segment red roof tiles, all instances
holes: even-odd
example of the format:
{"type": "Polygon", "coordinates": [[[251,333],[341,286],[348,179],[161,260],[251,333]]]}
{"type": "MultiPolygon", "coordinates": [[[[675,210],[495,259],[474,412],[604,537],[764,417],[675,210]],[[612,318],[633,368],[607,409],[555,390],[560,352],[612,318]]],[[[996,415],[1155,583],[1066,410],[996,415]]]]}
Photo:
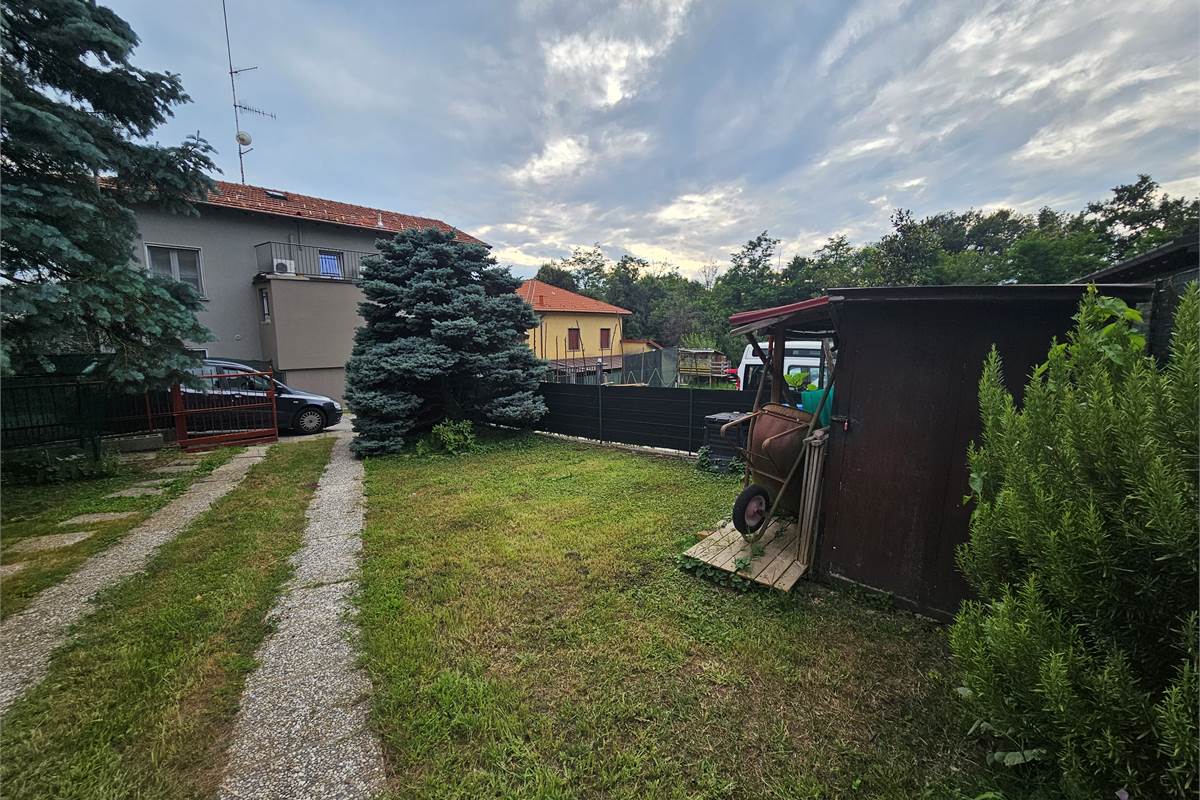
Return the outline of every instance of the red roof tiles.
{"type": "Polygon", "coordinates": [[[556,312],[599,313],[625,315],[631,315],[631,311],[560,288],[535,279],[530,279],[523,282],[517,291],[519,295],[531,305],[538,312],[556,312]]]}
{"type": "Polygon", "coordinates": [[[432,227],[455,233],[459,241],[486,246],[484,242],[452,227],[443,221],[307,196],[284,190],[277,190],[243,184],[215,180],[216,188],[203,202],[207,204],[256,212],[366,228],[392,233],[403,230],[432,227]]]}

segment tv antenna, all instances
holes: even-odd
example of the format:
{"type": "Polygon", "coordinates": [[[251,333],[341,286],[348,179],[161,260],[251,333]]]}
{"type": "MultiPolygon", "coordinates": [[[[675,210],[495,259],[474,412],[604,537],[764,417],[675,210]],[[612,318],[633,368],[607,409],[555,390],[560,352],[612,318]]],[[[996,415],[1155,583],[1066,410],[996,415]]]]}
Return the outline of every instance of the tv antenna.
{"type": "Polygon", "coordinates": [[[235,121],[235,140],[238,149],[239,167],[241,183],[245,184],[244,161],[244,155],[252,151],[252,138],[250,134],[242,129],[240,123],[240,112],[276,119],[276,115],[258,108],[240,103],[237,96],[237,76],[241,73],[257,69],[257,65],[235,69],[232,60],[226,0],[222,0],[222,10],[224,23],[229,72],[231,82],[232,102],[235,121]]]}

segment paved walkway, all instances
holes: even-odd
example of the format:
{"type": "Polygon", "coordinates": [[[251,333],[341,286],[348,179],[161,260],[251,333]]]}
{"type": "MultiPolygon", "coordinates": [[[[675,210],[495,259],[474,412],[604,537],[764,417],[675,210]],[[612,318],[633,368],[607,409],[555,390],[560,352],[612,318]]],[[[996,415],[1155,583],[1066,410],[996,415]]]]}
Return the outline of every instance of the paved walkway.
{"type": "Polygon", "coordinates": [[[261,446],[248,449],[191,486],[185,493],[160,509],[116,544],[91,558],[63,581],[41,592],[26,609],[0,623],[0,714],[4,713],[23,691],[43,678],[52,652],[63,643],[69,627],[92,610],[92,601],[97,593],[142,570],[160,546],[174,538],[198,517],[239,484],[253,464],[262,460],[267,448],[261,446]]]}
{"type": "Polygon", "coordinates": [[[348,436],[340,434],[310,506],[303,544],[292,560],[297,572],[268,617],[277,627],[255,654],[260,667],[247,680],[229,754],[229,761],[219,795],[220,799],[267,798],[286,800],[326,798],[344,800],[373,797],[383,789],[383,763],[380,744],[367,725],[369,681],[355,666],[354,626],[347,617],[356,576],[364,515],[362,497],[363,465],[349,454],[348,436]]]}

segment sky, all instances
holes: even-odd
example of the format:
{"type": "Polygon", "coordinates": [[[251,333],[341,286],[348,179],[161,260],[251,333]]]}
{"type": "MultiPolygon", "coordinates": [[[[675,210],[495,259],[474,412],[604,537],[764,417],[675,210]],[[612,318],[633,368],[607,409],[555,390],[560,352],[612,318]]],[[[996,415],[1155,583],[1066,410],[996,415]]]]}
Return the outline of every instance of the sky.
{"type": "MultiPolygon", "coordinates": [[[[692,274],[728,255],[764,229],[781,240],[781,257],[810,253],[835,234],[863,244],[884,234],[895,209],[911,209],[917,217],[945,210],[1006,206],[1029,212],[1044,206],[1073,211],[1148,172],[1171,194],[1200,195],[1200,8],[1193,0],[965,2],[728,0],[393,2],[227,0],[234,67],[258,66],[239,78],[239,100],[277,114],[277,120],[245,115],[241,124],[255,139],[245,164],[248,183],[444,220],[490,243],[498,260],[524,276],[577,247],[598,243],[612,259],[627,253],[692,274]]],[[[139,66],[179,73],[192,101],[152,138],[170,145],[197,131],[217,148],[224,180],[239,180],[221,1],[103,0],[128,21],[143,41],[133,59],[139,66]]]]}

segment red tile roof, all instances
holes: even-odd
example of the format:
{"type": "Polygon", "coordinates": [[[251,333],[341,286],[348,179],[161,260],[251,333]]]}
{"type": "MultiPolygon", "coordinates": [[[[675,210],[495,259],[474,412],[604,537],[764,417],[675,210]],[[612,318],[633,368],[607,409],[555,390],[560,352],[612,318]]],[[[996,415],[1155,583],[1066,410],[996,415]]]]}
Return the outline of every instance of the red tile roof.
{"type": "Polygon", "coordinates": [[[630,315],[631,311],[560,288],[535,279],[530,279],[523,282],[517,291],[520,296],[538,312],[564,312],[630,315]]]}
{"type": "Polygon", "coordinates": [[[461,242],[484,245],[482,241],[454,228],[443,221],[307,196],[284,190],[268,189],[261,187],[215,180],[216,189],[201,203],[261,213],[367,228],[384,232],[396,232],[409,229],[434,227],[444,231],[454,231],[461,242]]]}

